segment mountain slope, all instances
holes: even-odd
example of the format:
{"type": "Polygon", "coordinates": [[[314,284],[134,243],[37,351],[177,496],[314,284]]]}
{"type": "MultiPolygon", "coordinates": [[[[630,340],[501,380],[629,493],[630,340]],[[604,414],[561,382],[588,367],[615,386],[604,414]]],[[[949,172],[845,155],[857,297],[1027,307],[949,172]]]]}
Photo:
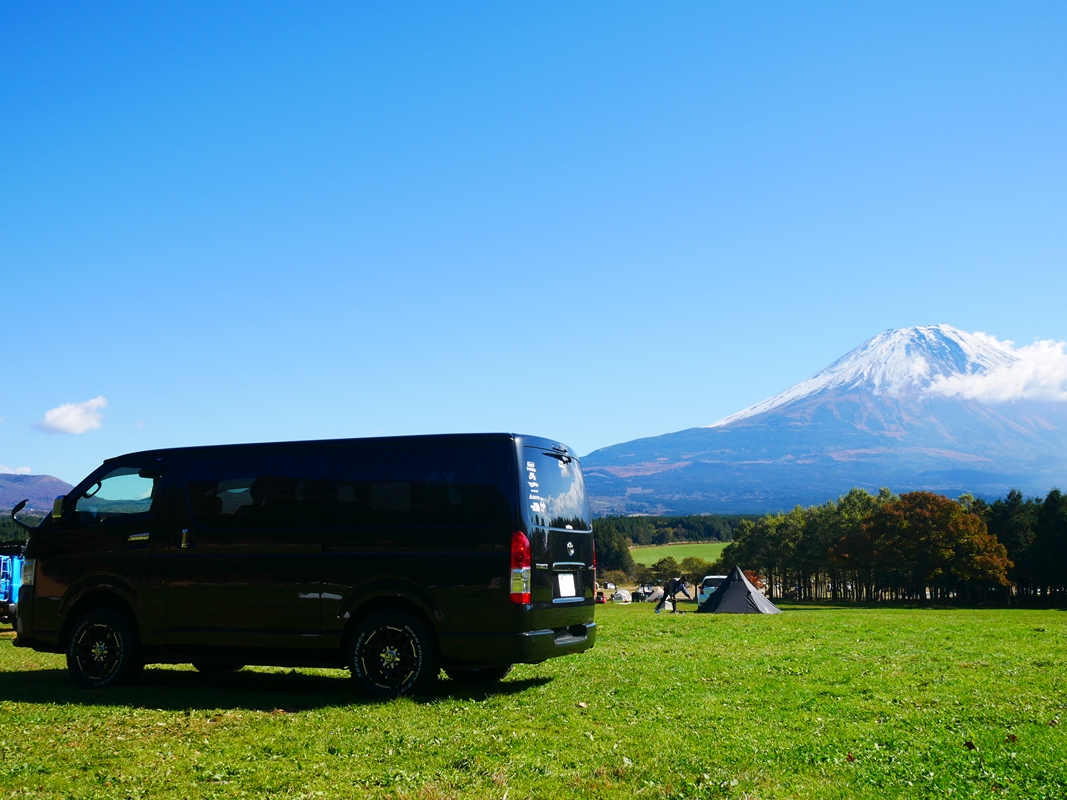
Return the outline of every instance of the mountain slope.
{"type": "Polygon", "coordinates": [[[765,511],[823,502],[857,486],[873,491],[884,485],[898,491],[922,488],[952,494],[971,492],[998,496],[1013,487],[1036,494],[1067,483],[1067,401],[1045,399],[1038,393],[1008,402],[986,402],[959,388],[1011,373],[1020,363],[1019,352],[988,338],[939,325],[894,330],[877,335],[809,379],[769,399],[708,426],[622,444],[596,451],[583,459],[594,507],[600,513],[693,513],[717,511],[765,511]]]}
{"type": "Polygon", "coordinates": [[[59,478],[45,475],[0,474],[0,512],[7,515],[17,502],[28,498],[27,513],[45,513],[51,510],[54,498],[67,493],[73,487],[59,478]]]}

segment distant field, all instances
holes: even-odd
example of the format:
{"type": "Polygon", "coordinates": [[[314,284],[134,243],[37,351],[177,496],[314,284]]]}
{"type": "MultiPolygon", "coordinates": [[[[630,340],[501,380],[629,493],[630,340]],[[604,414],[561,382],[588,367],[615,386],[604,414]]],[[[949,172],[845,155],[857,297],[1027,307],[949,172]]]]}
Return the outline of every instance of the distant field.
{"type": "Polygon", "coordinates": [[[710,561],[716,561],[727,543],[713,542],[711,543],[683,544],[677,544],[631,548],[631,554],[635,562],[646,565],[650,565],[666,557],[672,557],[680,563],[684,558],[691,557],[701,558],[710,561]]]}
{"type": "Polygon", "coordinates": [[[11,648],[9,633],[0,637],[0,796],[47,798],[325,798],[620,800],[743,798],[1063,798],[1067,779],[1067,617],[1063,611],[840,608],[783,605],[780,616],[654,614],[651,605],[597,607],[600,639],[589,653],[518,667],[502,683],[472,688],[442,680],[429,697],[386,702],[362,701],[339,670],[249,669],[214,681],[183,667],[149,667],[140,685],[98,692],[75,690],[67,680],[62,657],[11,648]]]}

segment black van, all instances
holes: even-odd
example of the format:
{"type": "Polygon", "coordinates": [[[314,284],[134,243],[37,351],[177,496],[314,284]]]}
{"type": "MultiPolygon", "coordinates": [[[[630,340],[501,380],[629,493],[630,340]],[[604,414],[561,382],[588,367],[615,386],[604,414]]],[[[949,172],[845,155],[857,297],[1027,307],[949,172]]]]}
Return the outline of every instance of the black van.
{"type": "Polygon", "coordinates": [[[595,560],[589,509],[579,462],[564,445],[546,439],[510,434],[477,434],[338,440],[184,448],[141,452],[110,459],[62,498],[29,537],[16,623],[16,646],[65,653],[73,679],[84,687],[102,687],[132,679],[145,663],[190,663],[203,672],[231,671],[247,664],[348,668],[362,691],[386,697],[424,688],[443,670],[454,680],[496,680],[517,664],[588,650],[594,643],[595,560]]]}

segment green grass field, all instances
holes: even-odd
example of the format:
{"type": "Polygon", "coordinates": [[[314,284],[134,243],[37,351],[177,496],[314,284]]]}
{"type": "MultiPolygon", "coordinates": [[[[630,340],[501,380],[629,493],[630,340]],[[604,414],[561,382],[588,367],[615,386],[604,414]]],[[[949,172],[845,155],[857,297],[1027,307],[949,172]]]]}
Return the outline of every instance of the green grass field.
{"type": "Polygon", "coordinates": [[[676,544],[656,546],[636,547],[631,548],[631,554],[635,562],[646,565],[651,565],[663,558],[672,557],[679,562],[688,557],[697,557],[713,562],[718,559],[727,543],[713,542],[706,543],[684,544],[676,544]]]}
{"type": "Polygon", "coordinates": [[[599,645],[586,654],[518,668],[501,684],[480,689],[456,688],[443,679],[432,697],[373,703],[355,697],[343,672],[252,669],[215,681],[184,668],[148,668],[140,685],[93,693],[71,687],[60,657],[19,651],[0,639],[0,796],[55,798],[285,797],[298,798],[639,798],[1065,797],[1067,783],[1067,614],[1059,611],[945,610],[791,607],[778,616],[654,615],[650,605],[598,607],[599,645]]]}

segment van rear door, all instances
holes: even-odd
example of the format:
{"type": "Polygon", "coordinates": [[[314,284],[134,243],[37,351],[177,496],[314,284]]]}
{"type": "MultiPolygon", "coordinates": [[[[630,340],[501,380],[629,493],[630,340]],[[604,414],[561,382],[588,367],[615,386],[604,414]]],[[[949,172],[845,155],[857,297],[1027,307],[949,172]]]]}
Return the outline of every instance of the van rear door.
{"type": "Polygon", "coordinates": [[[521,486],[525,497],[524,512],[532,553],[531,598],[535,629],[560,629],[574,627],[574,635],[579,635],[582,625],[592,621],[595,586],[591,516],[579,461],[559,445],[544,447],[527,445],[523,449],[521,486]]]}

